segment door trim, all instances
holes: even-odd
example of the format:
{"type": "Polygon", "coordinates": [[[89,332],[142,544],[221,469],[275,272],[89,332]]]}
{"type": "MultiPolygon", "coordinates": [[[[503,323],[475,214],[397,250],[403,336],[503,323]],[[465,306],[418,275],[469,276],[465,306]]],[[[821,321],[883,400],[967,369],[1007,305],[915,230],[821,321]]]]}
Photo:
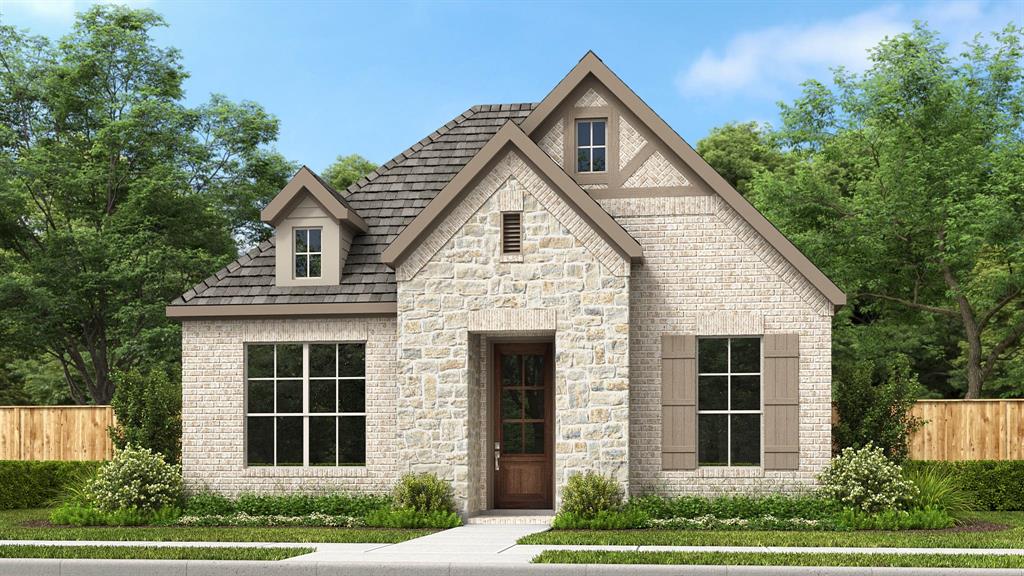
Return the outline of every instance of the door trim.
{"type": "Polygon", "coordinates": [[[499,500],[499,474],[494,469],[494,444],[499,441],[501,418],[501,375],[500,356],[501,352],[525,353],[539,353],[545,356],[545,407],[544,411],[545,435],[544,441],[545,451],[544,469],[545,501],[539,508],[544,509],[554,509],[554,427],[555,380],[554,343],[551,339],[509,339],[489,342],[490,380],[490,406],[488,417],[488,460],[490,475],[488,501],[490,509],[528,509],[519,507],[502,506],[499,500]]]}

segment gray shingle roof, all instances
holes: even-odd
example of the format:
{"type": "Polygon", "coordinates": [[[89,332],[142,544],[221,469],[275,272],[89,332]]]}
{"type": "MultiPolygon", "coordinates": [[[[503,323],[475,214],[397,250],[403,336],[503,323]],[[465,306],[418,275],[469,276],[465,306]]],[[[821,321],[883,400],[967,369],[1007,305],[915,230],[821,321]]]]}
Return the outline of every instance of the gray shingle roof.
{"type": "Polygon", "coordinates": [[[325,183],[328,189],[361,216],[369,227],[368,232],[355,238],[341,274],[340,285],[275,287],[275,249],[273,240],[261,244],[174,301],[172,305],[276,304],[395,302],[397,297],[394,271],[380,262],[380,254],[396,237],[508,120],[521,123],[536,105],[529,103],[474,106],[351,186],[344,193],[338,193],[325,183]]]}

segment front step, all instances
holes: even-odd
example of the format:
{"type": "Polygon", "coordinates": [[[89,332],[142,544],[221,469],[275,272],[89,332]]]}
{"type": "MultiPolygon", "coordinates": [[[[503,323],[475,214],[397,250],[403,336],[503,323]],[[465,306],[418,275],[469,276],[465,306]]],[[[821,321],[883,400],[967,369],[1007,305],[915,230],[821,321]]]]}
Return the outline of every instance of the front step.
{"type": "Polygon", "coordinates": [[[554,511],[550,510],[487,510],[471,516],[466,520],[466,524],[472,525],[476,524],[489,525],[550,525],[554,516],[554,511]]]}

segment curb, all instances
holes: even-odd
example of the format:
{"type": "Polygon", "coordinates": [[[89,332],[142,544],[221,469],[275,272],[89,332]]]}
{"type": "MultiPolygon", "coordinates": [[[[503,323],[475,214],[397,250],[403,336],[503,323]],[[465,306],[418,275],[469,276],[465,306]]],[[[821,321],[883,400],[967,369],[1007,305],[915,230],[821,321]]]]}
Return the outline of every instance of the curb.
{"type": "Polygon", "coordinates": [[[207,561],[56,559],[1,559],[0,576],[309,576],[502,576],[519,574],[569,576],[614,576],[627,572],[632,576],[851,576],[855,574],[859,576],[1024,576],[1024,569],[902,568],[743,566],[643,565],[521,564],[465,563],[394,563],[364,562],[326,563],[292,563],[277,561],[207,561]]]}

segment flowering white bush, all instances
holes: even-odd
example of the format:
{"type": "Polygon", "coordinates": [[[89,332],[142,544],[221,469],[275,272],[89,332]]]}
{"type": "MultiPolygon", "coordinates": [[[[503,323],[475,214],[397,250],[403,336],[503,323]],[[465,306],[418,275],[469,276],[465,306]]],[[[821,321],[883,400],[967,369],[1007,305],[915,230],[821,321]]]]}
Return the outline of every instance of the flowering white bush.
{"type": "Polygon", "coordinates": [[[720,518],[709,514],[693,518],[679,517],[664,519],[650,519],[650,527],[662,529],[693,530],[740,530],[744,529],[757,530],[805,530],[823,528],[828,527],[818,520],[801,518],[780,518],[770,515],[765,515],[751,519],[741,518],[720,518]]]}
{"type": "Polygon", "coordinates": [[[181,500],[182,492],[182,483],[180,467],[166,463],[161,454],[155,454],[148,449],[128,445],[117,452],[113,460],[103,465],[88,487],[88,500],[101,510],[109,512],[128,509],[155,511],[168,506],[177,506],[181,500]]]}
{"type": "Polygon", "coordinates": [[[900,509],[917,497],[918,489],[912,482],[902,477],[901,467],[886,458],[882,449],[869,444],[858,450],[846,447],[838,457],[834,458],[827,469],[819,477],[823,493],[848,507],[870,513],[900,509]]]}
{"type": "Polygon", "coordinates": [[[307,515],[299,516],[265,515],[250,515],[244,512],[239,512],[234,514],[224,515],[184,516],[178,520],[178,525],[191,526],[220,526],[243,527],[296,526],[306,526],[352,528],[366,526],[362,519],[350,516],[334,516],[315,512],[307,515]]]}

